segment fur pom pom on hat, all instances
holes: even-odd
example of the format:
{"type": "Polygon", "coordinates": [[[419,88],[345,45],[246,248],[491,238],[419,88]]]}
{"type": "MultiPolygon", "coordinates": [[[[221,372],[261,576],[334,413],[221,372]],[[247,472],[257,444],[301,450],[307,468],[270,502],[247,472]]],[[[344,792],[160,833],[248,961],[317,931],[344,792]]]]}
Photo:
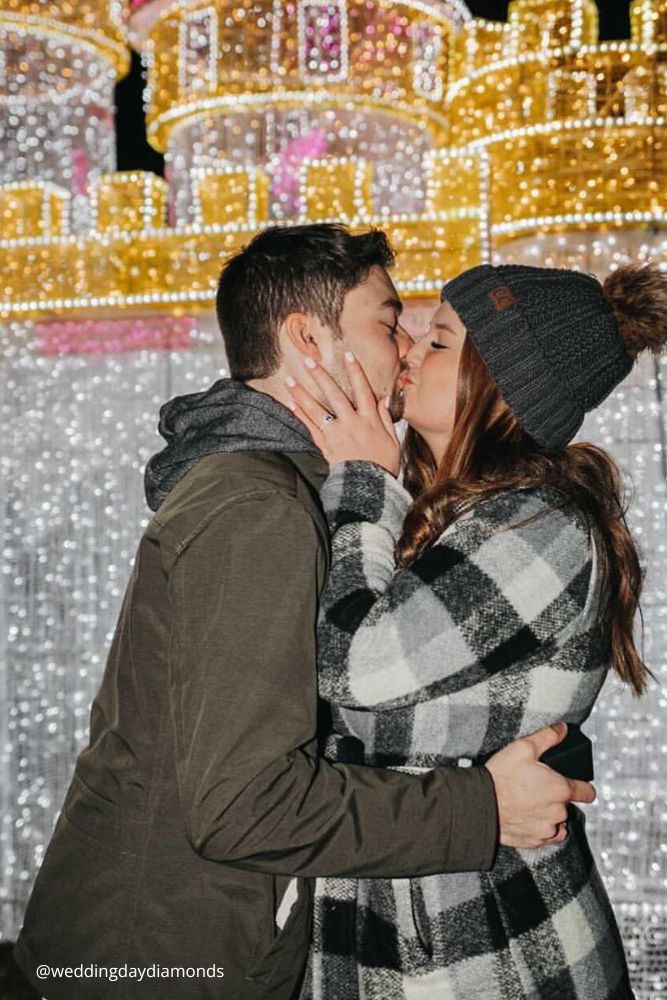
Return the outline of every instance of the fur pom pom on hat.
{"type": "Polygon", "coordinates": [[[595,277],[571,270],[505,265],[484,265],[468,270],[447,284],[442,290],[441,301],[448,301],[458,314],[502,394],[526,431],[542,446],[553,450],[567,446],[579,429],[586,413],[598,406],[628,374],[638,353],[645,349],[659,351],[667,340],[667,276],[652,267],[626,266],[611,274],[602,285],[595,277]]]}
{"type": "Polygon", "coordinates": [[[614,313],[625,348],[633,359],[646,350],[656,354],[663,349],[667,341],[667,275],[652,266],[627,266],[610,273],[603,283],[603,295],[614,313]]]}

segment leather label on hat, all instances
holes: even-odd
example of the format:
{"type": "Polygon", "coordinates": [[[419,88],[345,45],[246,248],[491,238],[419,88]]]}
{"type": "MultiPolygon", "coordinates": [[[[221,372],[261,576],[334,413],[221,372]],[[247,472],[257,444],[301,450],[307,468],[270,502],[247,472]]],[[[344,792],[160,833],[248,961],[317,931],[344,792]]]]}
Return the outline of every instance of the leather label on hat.
{"type": "Polygon", "coordinates": [[[517,304],[517,300],[511,290],[507,286],[502,286],[489,293],[489,298],[494,308],[499,312],[503,312],[511,308],[517,304]]]}

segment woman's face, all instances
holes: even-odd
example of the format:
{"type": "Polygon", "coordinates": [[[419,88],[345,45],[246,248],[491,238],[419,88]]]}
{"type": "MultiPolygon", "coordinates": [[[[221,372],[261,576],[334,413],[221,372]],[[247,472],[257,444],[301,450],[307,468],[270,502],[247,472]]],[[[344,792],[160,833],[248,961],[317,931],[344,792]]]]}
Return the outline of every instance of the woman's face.
{"type": "Polygon", "coordinates": [[[453,429],[455,417],[459,366],[466,330],[458,315],[449,303],[443,302],[436,311],[426,332],[408,351],[405,360],[407,371],[399,377],[404,393],[403,417],[426,441],[438,463],[445,451],[453,429]]]}

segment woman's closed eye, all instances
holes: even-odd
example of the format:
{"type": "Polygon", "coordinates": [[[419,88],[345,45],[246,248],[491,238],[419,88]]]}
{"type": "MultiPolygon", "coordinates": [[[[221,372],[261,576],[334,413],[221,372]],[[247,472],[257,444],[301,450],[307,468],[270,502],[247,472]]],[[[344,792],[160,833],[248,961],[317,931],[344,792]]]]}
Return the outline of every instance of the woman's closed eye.
{"type": "Polygon", "coordinates": [[[431,346],[436,349],[448,349],[448,345],[442,344],[436,341],[432,341],[431,346]]]}

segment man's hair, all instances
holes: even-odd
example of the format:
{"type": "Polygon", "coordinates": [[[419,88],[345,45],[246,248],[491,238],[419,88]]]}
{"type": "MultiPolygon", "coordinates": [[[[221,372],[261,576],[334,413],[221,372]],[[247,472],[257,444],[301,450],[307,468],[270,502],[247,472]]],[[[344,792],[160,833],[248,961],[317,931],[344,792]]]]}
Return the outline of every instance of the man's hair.
{"type": "Polygon", "coordinates": [[[231,377],[240,380],[266,378],[275,372],[281,362],[277,336],[280,325],[291,312],[301,312],[313,315],[337,332],[346,294],[365,279],[373,266],[388,268],[394,264],[394,254],[384,232],[375,229],[355,236],[342,224],[316,224],[286,227],[270,227],[255,236],[251,242],[227,262],[221,274],[216,297],[216,311],[225,346],[231,377]]]}

